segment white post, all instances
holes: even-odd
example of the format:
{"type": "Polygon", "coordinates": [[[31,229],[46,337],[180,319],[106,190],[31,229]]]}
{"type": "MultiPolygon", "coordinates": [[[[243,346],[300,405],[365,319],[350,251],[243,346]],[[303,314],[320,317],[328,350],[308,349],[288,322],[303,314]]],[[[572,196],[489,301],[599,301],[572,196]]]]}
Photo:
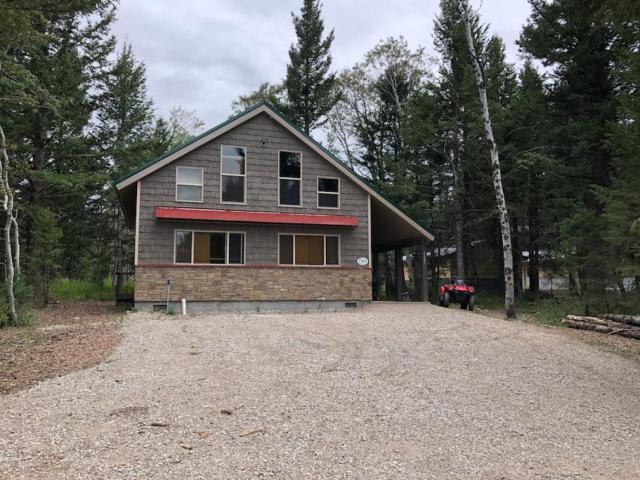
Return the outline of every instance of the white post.
{"type": "Polygon", "coordinates": [[[186,299],[184,298],[181,299],[182,309],[182,315],[185,316],[186,316],[187,313],[186,308],[186,299]]]}
{"type": "Polygon", "coordinates": [[[170,298],[171,280],[169,279],[167,279],[167,283],[166,300],[166,312],[168,315],[170,310],[169,306],[170,304],[170,298]]]}

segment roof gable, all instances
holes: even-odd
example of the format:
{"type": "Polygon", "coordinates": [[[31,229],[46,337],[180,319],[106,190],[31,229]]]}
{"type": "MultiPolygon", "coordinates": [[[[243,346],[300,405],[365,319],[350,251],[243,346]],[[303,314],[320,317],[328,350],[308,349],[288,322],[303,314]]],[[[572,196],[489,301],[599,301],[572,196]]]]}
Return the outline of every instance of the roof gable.
{"type": "Polygon", "coordinates": [[[224,122],[166,153],[142,165],[128,174],[114,181],[115,190],[120,191],[196,149],[262,113],[265,113],[301,141],[336,168],[348,178],[399,216],[431,241],[434,237],[428,231],[381,194],[364,178],[359,175],[318,142],[305,133],[267,102],[263,100],[244,111],[230,118],[224,122]]]}

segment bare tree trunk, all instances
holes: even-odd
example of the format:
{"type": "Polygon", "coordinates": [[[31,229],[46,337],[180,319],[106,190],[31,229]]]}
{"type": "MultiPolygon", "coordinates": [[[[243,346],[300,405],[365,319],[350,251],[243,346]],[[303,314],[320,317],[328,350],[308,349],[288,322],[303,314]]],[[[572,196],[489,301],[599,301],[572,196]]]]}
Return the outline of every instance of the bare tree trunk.
{"type": "Polygon", "coordinates": [[[13,193],[10,187],[8,174],[9,164],[9,160],[6,148],[6,139],[2,127],[0,127],[0,187],[2,191],[2,206],[5,212],[6,216],[4,232],[6,283],[7,300],[9,311],[9,321],[11,325],[17,325],[17,317],[14,291],[15,269],[12,244],[12,226],[17,223],[14,213],[14,198],[13,193]]]}
{"type": "Polygon", "coordinates": [[[14,267],[15,277],[19,278],[21,274],[20,263],[20,242],[19,228],[17,220],[17,212],[16,210],[12,216],[12,224],[13,228],[12,230],[13,234],[14,262],[14,267]]]}
{"type": "Polygon", "coordinates": [[[502,237],[504,268],[505,292],[504,301],[507,318],[516,318],[514,295],[514,282],[513,261],[511,239],[511,233],[506,202],[503,189],[498,147],[494,138],[490,116],[484,77],[474,45],[471,26],[468,0],[459,0],[460,4],[462,17],[465,27],[468,49],[473,63],[479,97],[482,109],[484,124],[485,137],[490,147],[490,152],[494,187],[502,237]]]}

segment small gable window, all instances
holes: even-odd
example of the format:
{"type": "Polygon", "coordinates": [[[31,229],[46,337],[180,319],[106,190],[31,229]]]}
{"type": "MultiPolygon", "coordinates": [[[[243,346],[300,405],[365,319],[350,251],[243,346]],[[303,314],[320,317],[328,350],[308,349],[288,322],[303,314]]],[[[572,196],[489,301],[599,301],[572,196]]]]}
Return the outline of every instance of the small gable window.
{"type": "Polygon", "coordinates": [[[222,146],[221,151],[221,201],[225,203],[231,203],[242,204],[246,202],[246,150],[244,147],[226,146],[222,146]]]}
{"type": "Polygon", "coordinates": [[[203,202],[203,169],[195,167],[176,167],[176,201],[183,202],[203,202]]]}
{"type": "Polygon", "coordinates": [[[339,208],[339,179],[335,178],[319,177],[317,187],[317,204],[318,208],[339,208]]]}
{"type": "Polygon", "coordinates": [[[302,152],[279,151],[279,206],[301,206],[301,182],[302,160],[302,152]]]}

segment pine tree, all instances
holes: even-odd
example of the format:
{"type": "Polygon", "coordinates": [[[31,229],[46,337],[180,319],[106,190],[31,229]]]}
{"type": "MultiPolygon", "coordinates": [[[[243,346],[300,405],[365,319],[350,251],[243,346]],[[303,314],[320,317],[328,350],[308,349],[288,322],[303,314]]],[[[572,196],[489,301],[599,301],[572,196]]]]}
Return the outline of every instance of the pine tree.
{"type": "Polygon", "coordinates": [[[118,55],[113,66],[106,75],[103,94],[99,97],[100,107],[97,116],[98,124],[96,134],[100,141],[100,145],[108,159],[111,179],[118,177],[143,163],[153,129],[153,108],[146,91],[145,65],[135,59],[131,45],[126,44],[118,55]]]}
{"type": "Polygon", "coordinates": [[[590,290],[594,293],[604,294],[609,275],[603,235],[607,228],[602,217],[604,205],[595,192],[600,188],[610,188],[613,169],[612,153],[607,141],[607,126],[615,121],[617,100],[612,72],[615,56],[612,48],[615,34],[603,11],[607,4],[596,0],[530,0],[533,13],[524,28],[519,42],[524,51],[540,61],[550,70],[549,113],[553,119],[553,136],[551,140],[562,163],[558,165],[565,180],[555,186],[555,191],[570,204],[570,210],[560,229],[561,243],[568,268],[573,272],[577,291],[590,290]]]}
{"type": "MultiPolygon", "coordinates": [[[[472,180],[479,179],[476,157],[479,147],[477,140],[479,136],[477,121],[479,111],[471,63],[468,53],[464,25],[460,18],[456,0],[441,0],[440,5],[440,13],[434,23],[434,42],[436,50],[440,54],[439,73],[436,91],[439,103],[445,107],[444,114],[440,121],[442,131],[438,148],[444,152],[448,165],[447,176],[452,179],[450,201],[446,204],[447,216],[454,221],[455,229],[452,239],[447,239],[449,244],[454,243],[456,247],[456,275],[463,278],[471,276],[469,267],[471,250],[468,246],[470,242],[468,217],[472,209],[472,180]]],[[[481,26],[477,15],[471,15],[473,33],[479,51],[483,51],[486,41],[486,27],[481,26]]]]}
{"type": "Polygon", "coordinates": [[[336,102],[335,85],[335,75],[329,72],[331,61],[330,49],[334,38],[333,29],[323,40],[324,23],[321,17],[321,5],[319,0],[305,0],[299,16],[292,14],[297,40],[289,49],[289,62],[284,85],[286,89],[288,102],[288,113],[294,122],[307,133],[326,122],[326,116],[336,102]]]}
{"type": "MultiPolygon", "coordinates": [[[[136,60],[130,45],[125,44],[106,76],[103,93],[100,98],[101,107],[98,113],[97,135],[108,163],[109,176],[112,181],[140,165],[148,158],[153,136],[153,115],[152,102],[147,98],[146,86],[145,65],[136,60]]],[[[109,274],[109,265],[113,264],[113,274],[118,286],[122,279],[122,272],[132,264],[132,239],[125,233],[124,220],[117,197],[111,188],[102,193],[103,202],[102,213],[99,217],[103,223],[96,232],[97,240],[94,269],[91,276],[99,282],[109,274]]]]}
{"type": "Polygon", "coordinates": [[[41,208],[50,210],[65,239],[62,269],[66,273],[76,270],[81,253],[90,242],[86,230],[93,220],[87,217],[86,200],[99,193],[106,179],[106,165],[101,159],[90,132],[91,122],[100,88],[100,81],[115,42],[109,31],[109,27],[114,18],[115,1],[109,0],[62,0],[54,5],[49,2],[3,2],[2,9],[13,18],[23,15],[24,35],[17,35],[1,46],[4,66],[10,66],[9,76],[2,75],[2,112],[7,121],[6,135],[13,142],[9,144],[10,154],[21,177],[16,184],[25,222],[21,230],[24,247],[25,270],[33,272],[28,265],[35,258],[31,253],[33,237],[47,233],[38,231],[39,226],[31,222],[31,211],[41,208]]]}
{"type": "Polygon", "coordinates": [[[519,82],[510,106],[504,134],[505,149],[505,191],[510,199],[512,220],[518,228],[514,228],[514,244],[528,251],[528,263],[529,291],[534,295],[538,294],[540,273],[544,261],[550,260],[546,254],[557,249],[558,224],[563,215],[556,192],[556,186],[563,181],[558,175],[558,169],[553,147],[549,142],[549,133],[552,127],[548,112],[548,105],[542,78],[533,65],[530,59],[526,59],[519,75],[519,82]]]}
{"type": "Polygon", "coordinates": [[[598,189],[599,198],[605,205],[603,214],[606,222],[606,232],[604,238],[607,243],[608,262],[611,267],[613,278],[621,285],[623,277],[633,277],[636,294],[640,294],[640,187],[640,163],[637,158],[640,147],[640,97],[637,92],[640,81],[640,59],[637,53],[638,43],[640,36],[640,6],[635,2],[623,0],[615,2],[613,9],[607,13],[607,19],[611,22],[616,33],[616,41],[613,46],[615,60],[613,73],[617,83],[619,104],[616,121],[609,124],[609,144],[613,157],[614,174],[612,180],[612,189],[598,189]]]}

